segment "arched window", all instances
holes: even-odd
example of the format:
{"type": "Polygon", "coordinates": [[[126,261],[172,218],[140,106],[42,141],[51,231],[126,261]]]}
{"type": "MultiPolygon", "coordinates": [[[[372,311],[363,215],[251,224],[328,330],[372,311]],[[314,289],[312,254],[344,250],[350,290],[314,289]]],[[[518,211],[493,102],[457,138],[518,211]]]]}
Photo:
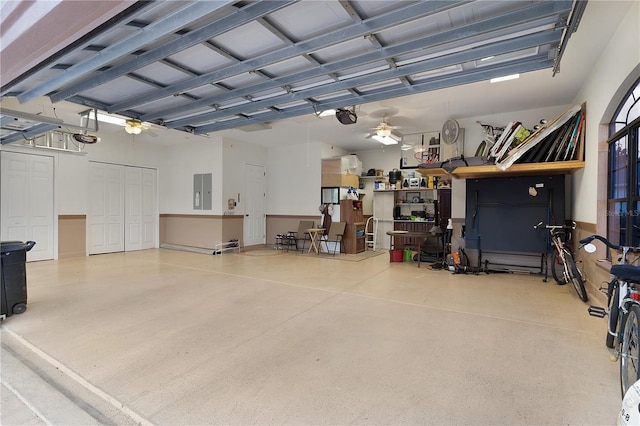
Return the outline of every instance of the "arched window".
{"type": "Polygon", "coordinates": [[[609,161],[608,176],[608,192],[607,227],[608,239],[616,244],[635,246],[640,246],[640,151],[639,147],[640,125],[640,78],[632,87],[619,106],[609,126],[609,140],[608,157],[609,161]]]}

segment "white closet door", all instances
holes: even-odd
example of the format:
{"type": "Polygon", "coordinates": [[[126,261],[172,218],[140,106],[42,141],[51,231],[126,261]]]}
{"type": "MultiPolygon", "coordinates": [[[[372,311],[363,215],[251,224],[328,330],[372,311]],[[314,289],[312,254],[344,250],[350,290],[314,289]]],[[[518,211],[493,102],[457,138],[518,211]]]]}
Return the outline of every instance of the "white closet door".
{"type": "Polygon", "coordinates": [[[27,254],[27,261],[54,259],[54,166],[52,157],[17,153],[2,152],[1,177],[1,220],[2,226],[0,232],[2,241],[35,241],[36,245],[27,254]]]}
{"type": "Polygon", "coordinates": [[[157,214],[156,209],[157,173],[155,169],[142,169],[142,249],[156,248],[157,244],[156,238],[157,234],[157,214]]]}
{"type": "Polygon", "coordinates": [[[89,162],[89,204],[87,221],[88,231],[88,254],[95,254],[124,251],[124,172],[121,166],[89,162]]]}
{"type": "Polygon", "coordinates": [[[125,167],[125,172],[126,176],[125,183],[125,248],[126,251],[142,250],[142,229],[143,225],[142,214],[142,169],[135,167],[125,167]]]}

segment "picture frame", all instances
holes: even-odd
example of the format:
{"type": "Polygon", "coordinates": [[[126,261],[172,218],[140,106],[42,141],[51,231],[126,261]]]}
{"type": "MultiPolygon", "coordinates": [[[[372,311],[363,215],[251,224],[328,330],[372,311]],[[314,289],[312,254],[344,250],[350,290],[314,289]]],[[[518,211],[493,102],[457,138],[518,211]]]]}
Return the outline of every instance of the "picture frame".
{"type": "Polygon", "coordinates": [[[419,192],[411,192],[409,191],[405,193],[405,202],[410,203],[419,203],[421,193],[419,192]],[[414,201],[416,199],[419,201],[414,201]]]}

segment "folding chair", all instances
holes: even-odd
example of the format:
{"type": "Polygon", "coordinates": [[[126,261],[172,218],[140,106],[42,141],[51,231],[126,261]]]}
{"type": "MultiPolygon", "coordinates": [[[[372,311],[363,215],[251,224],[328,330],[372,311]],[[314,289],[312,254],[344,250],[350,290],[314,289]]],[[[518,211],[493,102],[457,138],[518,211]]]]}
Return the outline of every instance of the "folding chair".
{"type": "Polygon", "coordinates": [[[310,241],[310,237],[307,231],[309,229],[314,228],[314,221],[300,221],[299,226],[297,231],[289,231],[289,235],[291,236],[295,243],[296,250],[300,250],[298,244],[301,240],[302,244],[302,249],[304,252],[306,241],[310,241]]]}
{"type": "Polygon", "coordinates": [[[332,222],[327,235],[326,239],[322,239],[325,243],[325,248],[327,252],[329,252],[328,243],[330,242],[335,243],[333,247],[333,254],[335,257],[336,249],[339,245],[341,253],[342,251],[343,245],[342,243],[345,230],[346,224],[345,222],[332,222]]]}

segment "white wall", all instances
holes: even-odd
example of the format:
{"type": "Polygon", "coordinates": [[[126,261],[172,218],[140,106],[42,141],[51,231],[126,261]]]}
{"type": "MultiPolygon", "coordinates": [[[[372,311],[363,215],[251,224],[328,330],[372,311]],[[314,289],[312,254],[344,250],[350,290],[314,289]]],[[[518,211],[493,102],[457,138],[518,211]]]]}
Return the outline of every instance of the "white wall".
{"type": "Polygon", "coordinates": [[[223,175],[222,158],[223,144],[220,138],[211,137],[198,139],[186,139],[169,147],[166,152],[166,165],[162,171],[160,179],[160,213],[171,214],[218,215],[223,214],[223,209],[227,206],[222,204],[222,190],[223,175]],[[193,191],[193,174],[212,173],[212,210],[194,210],[192,197],[193,191]]]}
{"type": "Polygon", "coordinates": [[[328,148],[321,143],[312,142],[305,144],[273,147],[267,150],[267,214],[280,215],[319,215],[321,179],[321,164],[322,152],[328,148]]]}
{"type": "Polygon", "coordinates": [[[608,8],[630,8],[617,30],[600,56],[576,98],[576,102],[587,102],[587,110],[585,152],[586,168],[573,174],[573,186],[574,220],[595,224],[597,220],[597,196],[596,189],[598,177],[605,172],[598,170],[598,138],[600,125],[610,121],[613,111],[632,84],[640,75],[640,2],[609,2],[608,8]]]}

